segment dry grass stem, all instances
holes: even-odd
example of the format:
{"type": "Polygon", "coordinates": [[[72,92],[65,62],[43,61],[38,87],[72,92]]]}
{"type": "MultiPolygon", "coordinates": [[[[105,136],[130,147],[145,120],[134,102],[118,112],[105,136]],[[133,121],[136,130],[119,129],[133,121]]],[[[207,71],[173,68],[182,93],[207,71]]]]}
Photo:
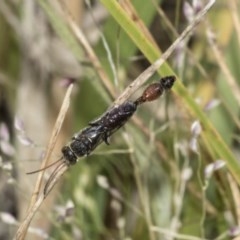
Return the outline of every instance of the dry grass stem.
{"type": "Polygon", "coordinates": [[[167,229],[160,228],[156,226],[153,226],[151,227],[152,231],[159,233],[165,236],[170,236],[174,238],[176,238],[180,240],[209,240],[207,239],[198,237],[189,235],[174,233],[176,232],[172,232],[167,229]]]}
{"type": "MultiPolygon", "coordinates": [[[[44,172],[45,171],[40,171],[38,175],[38,177],[32,196],[29,206],[29,208],[26,217],[22,223],[17,231],[15,238],[15,239],[19,240],[24,239],[31,221],[34,215],[38,209],[45,198],[46,196],[42,191],[40,195],[39,195],[42,183],[44,172]]],[[[47,167],[46,166],[55,146],[57,139],[65,117],[70,104],[70,98],[73,87],[72,83],[68,88],[64,98],[62,106],[53,129],[51,137],[47,148],[46,155],[41,165],[41,169],[45,167],[47,167]]],[[[56,179],[49,185],[49,189],[48,193],[56,183],[63,173],[63,170],[66,171],[67,167],[66,168],[62,168],[60,172],[56,175],[56,179]]]]}
{"type": "Polygon", "coordinates": [[[238,39],[238,42],[240,46],[240,26],[239,11],[238,13],[239,7],[239,1],[237,0],[230,0],[229,2],[228,0],[229,7],[230,5],[231,14],[236,31],[238,39]]]}
{"type": "Polygon", "coordinates": [[[44,199],[44,195],[42,193],[38,198],[37,200],[32,207],[28,212],[27,216],[26,217],[18,229],[16,234],[14,238],[14,240],[21,240],[25,239],[26,233],[31,221],[39,207],[40,207],[44,199]]]}
{"type": "MultiPolygon", "coordinates": [[[[226,77],[226,80],[233,92],[235,97],[236,97],[238,104],[240,104],[240,89],[235,79],[225,61],[225,58],[213,38],[213,37],[210,36],[208,37],[209,43],[217,61],[217,62],[221,69],[223,73],[226,77]]],[[[210,33],[207,35],[211,35],[211,31],[209,27],[208,33],[210,33]]]]}
{"type": "Polygon", "coordinates": [[[4,1],[0,1],[0,11],[1,13],[7,21],[8,23],[14,30],[20,40],[22,37],[22,33],[20,28],[19,27],[19,20],[16,16],[15,14],[10,8],[4,1]]]}
{"type": "MultiPolygon", "coordinates": [[[[158,13],[161,18],[161,19],[166,25],[168,30],[172,33],[175,38],[179,37],[179,35],[177,31],[174,26],[168,18],[164,12],[161,7],[159,7],[155,0],[152,0],[152,2],[156,8],[158,13]]],[[[204,68],[199,62],[199,61],[190,49],[186,46],[186,50],[188,55],[190,56],[191,60],[193,60],[193,65],[197,67],[197,68],[204,78],[210,78],[209,75],[204,68]]]]}
{"type": "Polygon", "coordinates": [[[128,14],[130,16],[134,19],[134,21],[137,25],[139,29],[143,32],[146,38],[153,44],[156,49],[159,49],[158,45],[147,27],[146,26],[142,19],[139,17],[138,13],[135,8],[131,2],[132,1],[125,0],[121,0],[123,1],[119,1],[119,3],[121,6],[128,14]]]}
{"type": "Polygon", "coordinates": [[[161,56],[159,59],[158,59],[149,67],[132,82],[117,99],[114,104],[119,105],[123,103],[127,99],[142,85],[146,82],[148,78],[152,76],[168,58],[184,39],[191,33],[198,23],[202,20],[205,15],[213,5],[215,2],[215,0],[211,0],[198,14],[191,24],[189,24],[185,30],[182,33],[173,43],[161,56]]]}
{"type": "Polygon", "coordinates": [[[69,17],[67,20],[70,27],[76,37],[85,50],[89,59],[100,77],[104,85],[107,89],[113,98],[116,94],[114,87],[109,78],[102,67],[100,62],[94,51],[86,38],[81,30],[71,18],[69,17]]]}
{"type": "MultiPolygon", "coordinates": [[[[70,96],[73,88],[73,84],[71,84],[68,88],[65,96],[58,116],[53,129],[49,143],[46,151],[46,155],[43,161],[42,162],[40,169],[45,168],[48,164],[48,162],[55,146],[57,139],[58,136],[64,120],[68,109],[70,104],[70,96]]],[[[40,189],[44,173],[44,171],[40,171],[38,175],[38,177],[36,185],[32,196],[31,203],[33,203],[35,202],[40,189]]],[[[33,204],[30,204],[30,208],[31,206],[33,204]]]]}
{"type": "Polygon", "coordinates": [[[240,227],[240,208],[239,204],[240,194],[239,187],[237,183],[233,177],[229,174],[228,175],[227,174],[228,178],[228,179],[231,190],[232,191],[233,199],[235,205],[235,209],[236,213],[237,221],[238,226],[240,227]]]}

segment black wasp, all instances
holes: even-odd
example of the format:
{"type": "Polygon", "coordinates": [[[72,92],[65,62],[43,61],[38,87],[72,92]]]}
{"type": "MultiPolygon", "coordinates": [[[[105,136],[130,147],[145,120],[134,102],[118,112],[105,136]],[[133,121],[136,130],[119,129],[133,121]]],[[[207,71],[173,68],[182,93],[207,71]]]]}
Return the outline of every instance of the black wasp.
{"type": "Polygon", "coordinates": [[[143,103],[147,101],[152,101],[159,97],[166,90],[171,89],[175,80],[175,76],[168,76],[163,78],[158,82],[152,84],[147,87],[141,96],[135,102],[127,101],[120,105],[112,108],[106,112],[101,116],[97,119],[89,123],[89,126],[85,128],[73,136],[69,144],[68,144],[62,148],[62,152],[64,160],[67,164],[75,164],[78,158],[88,155],[103,141],[107,144],[109,144],[108,139],[112,134],[124,125],[135,112],[138,106],[143,103]]]}
{"type": "MultiPolygon", "coordinates": [[[[109,144],[108,140],[110,136],[125,124],[137,110],[138,106],[147,101],[152,101],[156,99],[163,94],[164,91],[171,89],[175,81],[175,76],[167,76],[160,79],[159,81],[149,85],[138,99],[134,101],[127,101],[120,105],[115,106],[108,110],[102,115],[94,121],[90,122],[88,126],[79,132],[74,135],[69,143],[65,145],[62,149],[62,156],[60,160],[62,161],[54,170],[50,176],[45,186],[44,190],[44,194],[48,193],[48,188],[51,182],[56,176],[58,171],[65,166],[74,165],[80,157],[86,156],[90,154],[95,148],[103,142],[109,144]]],[[[44,170],[42,169],[29,173],[29,174],[44,170]]],[[[51,167],[54,163],[50,165],[51,167]]],[[[45,169],[49,167],[43,168],[45,169]]]]}

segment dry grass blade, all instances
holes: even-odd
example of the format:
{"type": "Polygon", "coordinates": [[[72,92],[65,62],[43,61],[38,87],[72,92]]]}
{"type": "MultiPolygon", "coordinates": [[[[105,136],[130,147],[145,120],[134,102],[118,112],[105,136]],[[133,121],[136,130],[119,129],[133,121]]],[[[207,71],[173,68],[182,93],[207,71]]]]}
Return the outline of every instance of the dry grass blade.
{"type": "MultiPolygon", "coordinates": [[[[40,171],[38,175],[38,177],[32,196],[29,206],[28,212],[26,217],[22,223],[17,231],[15,238],[16,240],[24,239],[27,231],[27,229],[35,213],[40,206],[46,196],[44,193],[39,194],[43,177],[44,171],[40,171]]],[[[66,94],[64,98],[63,103],[56,121],[47,149],[46,155],[41,165],[41,168],[45,168],[51,155],[53,150],[56,143],[57,138],[61,128],[68,109],[70,104],[70,98],[73,87],[72,83],[68,88],[66,94]]],[[[66,168],[61,168],[61,171],[56,176],[54,180],[50,185],[50,190],[55,185],[57,181],[61,176],[67,169],[67,165],[66,168]]]]}
{"type": "Polygon", "coordinates": [[[208,30],[208,41],[215,56],[217,62],[221,69],[223,73],[226,77],[226,80],[229,86],[231,87],[233,94],[237,100],[237,102],[240,106],[240,89],[237,82],[234,77],[226,63],[224,55],[221,51],[217,45],[217,44],[214,39],[215,38],[211,36],[212,34],[211,27],[209,27],[208,30]]]}
{"type": "Polygon", "coordinates": [[[27,230],[32,219],[39,208],[48,194],[58,181],[65,172],[67,171],[68,167],[67,165],[61,163],[60,168],[57,168],[57,172],[55,171],[54,170],[55,173],[53,177],[47,183],[46,187],[45,187],[43,192],[39,195],[37,199],[34,203],[29,210],[27,215],[26,217],[19,228],[14,239],[18,240],[22,240],[25,239],[25,236],[27,232],[27,230]]]}
{"type": "Polygon", "coordinates": [[[236,31],[236,32],[238,39],[239,45],[240,43],[240,22],[238,10],[240,8],[238,7],[239,1],[235,0],[232,0],[228,1],[228,2],[231,12],[231,14],[233,21],[236,31]]]}
{"type": "MultiPolygon", "coordinates": [[[[58,136],[64,120],[65,116],[70,104],[70,96],[73,88],[73,84],[71,84],[68,88],[68,89],[64,98],[62,106],[59,113],[58,117],[54,126],[52,134],[47,148],[46,155],[41,165],[41,169],[46,167],[48,163],[50,157],[52,153],[55,146],[56,142],[58,136]]],[[[42,182],[44,171],[41,172],[40,171],[38,177],[37,181],[32,197],[30,205],[30,209],[36,200],[42,182]]]]}
{"type": "Polygon", "coordinates": [[[229,183],[233,197],[234,205],[236,213],[237,221],[238,226],[240,226],[240,212],[239,205],[240,193],[238,185],[234,178],[229,174],[227,175],[229,183]]]}
{"type": "Polygon", "coordinates": [[[14,240],[21,240],[25,239],[25,236],[30,223],[34,215],[38,209],[41,205],[44,199],[44,195],[42,193],[38,198],[37,200],[28,212],[27,216],[26,217],[18,229],[18,230],[14,238],[14,240]]]}
{"type": "Polygon", "coordinates": [[[190,235],[180,234],[173,232],[169,231],[169,229],[165,229],[154,226],[151,227],[152,231],[153,231],[166,236],[169,237],[171,236],[172,237],[183,240],[207,240],[207,239],[194,236],[190,235]]]}
{"type": "Polygon", "coordinates": [[[111,85],[111,81],[105,72],[99,60],[94,51],[90,45],[88,41],[79,27],[70,17],[68,18],[67,18],[70,28],[73,32],[77,39],[84,48],[88,56],[88,57],[96,70],[102,81],[104,86],[107,88],[111,95],[112,96],[114,97],[116,93],[114,88],[112,84],[111,85]]]}
{"type": "Polygon", "coordinates": [[[149,67],[132,82],[118,98],[115,102],[114,104],[116,105],[120,105],[121,104],[127,99],[143,84],[153,75],[168,58],[179,45],[193,30],[197,25],[202,20],[205,15],[213,5],[215,2],[215,0],[211,0],[203,9],[203,10],[199,12],[195,19],[192,22],[173,43],[162,55],[159,59],[158,59],[149,67]]]}

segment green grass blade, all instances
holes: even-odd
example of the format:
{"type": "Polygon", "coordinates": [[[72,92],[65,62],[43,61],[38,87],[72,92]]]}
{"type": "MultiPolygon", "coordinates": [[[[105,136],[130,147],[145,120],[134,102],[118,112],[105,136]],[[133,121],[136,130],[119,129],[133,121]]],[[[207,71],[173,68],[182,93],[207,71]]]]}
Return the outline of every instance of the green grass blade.
{"type": "MultiPolygon", "coordinates": [[[[203,139],[206,145],[213,145],[215,151],[220,158],[226,161],[227,166],[230,171],[234,176],[237,182],[240,184],[240,167],[235,157],[220,135],[214,127],[200,107],[199,107],[182,83],[178,80],[174,86],[174,90],[178,96],[180,96],[185,105],[196,119],[198,119],[203,127],[203,139]]],[[[152,63],[161,56],[161,52],[151,44],[134,22],[121,7],[117,1],[105,0],[100,0],[119,24],[126,32],[133,41],[138,47],[148,60],[152,63]]],[[[162,75],[171,74],[175,74],[169,65],[165,62],[157,72],[162,75]]]]}

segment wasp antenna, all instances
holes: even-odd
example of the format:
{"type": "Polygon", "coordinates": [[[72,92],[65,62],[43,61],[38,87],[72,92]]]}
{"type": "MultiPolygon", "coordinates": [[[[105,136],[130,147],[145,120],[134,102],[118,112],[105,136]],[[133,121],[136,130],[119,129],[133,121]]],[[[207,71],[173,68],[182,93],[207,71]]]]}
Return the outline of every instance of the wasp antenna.
{"type": "Polygon", "coordinates": [[[63,155],[61,158],[49,165],[45,167],[34,171],[29,172],[25,173],[29,175],[31,174],[34,174],[45,170],[53,166],[63,159],[63,155]]]}
{"type": "Polygon", "coordinates": [[[62,175],[61,170],[65,167],[67,166],[66,162],[64,161],[58,165],[53,171],[47,181],[44,187],[43,192],[44,196],[46,196],[51,190],[58,178],[57,179],[58,174],[62,175]]]}

